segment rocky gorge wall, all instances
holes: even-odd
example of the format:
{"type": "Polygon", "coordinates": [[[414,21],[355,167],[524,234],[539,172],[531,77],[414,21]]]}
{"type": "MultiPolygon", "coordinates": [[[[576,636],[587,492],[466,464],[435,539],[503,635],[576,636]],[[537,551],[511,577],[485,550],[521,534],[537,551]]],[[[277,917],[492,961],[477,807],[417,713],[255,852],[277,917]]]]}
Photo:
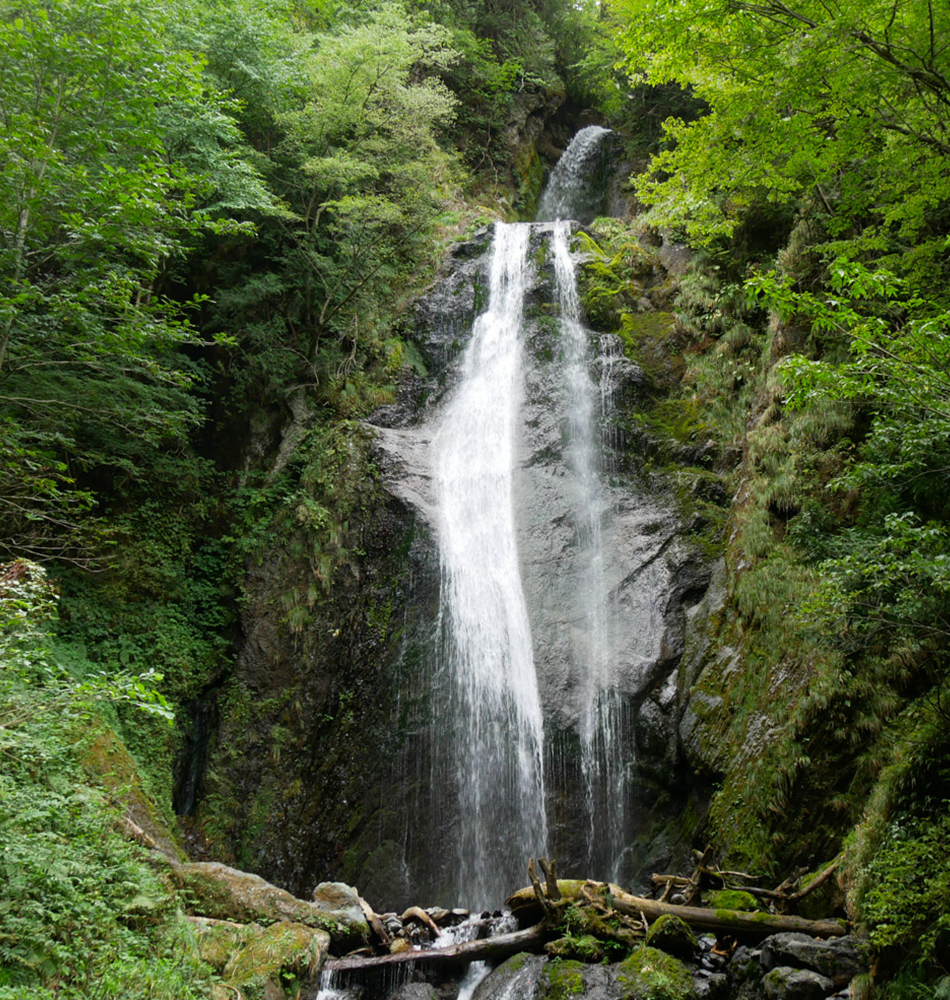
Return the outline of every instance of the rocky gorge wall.
{"type": "MultiPolygon", "coordinates": [[[[434,415],[456,381],[461,350],[484,300],[491,233],[487,230],[455,248],[440,278],[411,314],[412,339],[427,372],[405,377],[398,402],[377,411],[349,443],[348,475],[358,484],[348,524],[355,556],[300,628],[287,626],[286,598],[309,574],[305,558],[293,556],[294,539],[286,539],[249,575],[242,647],[234,675],[222,691],[198,821],[214,853],[302,894],[312,882],[337,878],[357,885],[378,909],[423,900],[451,906],[456,861],[451,847],[456,816],[451,791],[452,732],[434,721],[435,642],[440,578],[427,450],[434,415]]],[[[561,379],[562,361],[549,230],[533,228],[526,308],[526,365],[522,444],[514,486],[520,549],[545,724],[550,850],[565,874],[606,876],[614,864],[627,884],[639,884],[685,852],[698,800],[682,765],[678,733],[683,685],[677,666],[699,619],[711,574],[709,561],[679,514],[670,485],[644,474],[636,436],[624,431],[624,414],[636,407],[643,374],[614,336],[589,331],[590,369],[613,406],[599,431],[606,445],[601,493],[605,662],[620,731],[614,740],[624,802],[593,802],[582,759],[580,729],[585,702],[583,601],[578,589],[586,556],[571,513],[578,489],[566,455],[561,379]],[[621,823],[622,858],[613,858],[603,826],[621,823]]],[[[667,275],[658,259],[649,283],[660,286],[667,275]]]]}

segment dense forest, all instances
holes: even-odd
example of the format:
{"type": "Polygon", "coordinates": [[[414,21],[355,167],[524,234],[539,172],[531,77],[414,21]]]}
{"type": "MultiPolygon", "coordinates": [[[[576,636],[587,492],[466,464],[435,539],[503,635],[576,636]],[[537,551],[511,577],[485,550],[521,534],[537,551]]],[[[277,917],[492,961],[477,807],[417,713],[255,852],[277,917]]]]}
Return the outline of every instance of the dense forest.
{"type": "Polygon", "coordinates": [[[172,0],[148,7],[121,0],[3,0],[0,27],[0,974],[0,999],[219,997],[220,971],[198,953],[186,897],[148,847],[182,857],[193,844],[230,863],[244,858],[228,837],[227,798],[211,787],[197,814],[182,787],[195,711],[213,691],[228,698],[250,575],[262,566],[305,566],[277,599],[280,627],[292,639],[358,572],[372,470],[363,420],[424,366],[407,316],[452,247],[495,220],[531,219],[548,165],[579,123],[600,122],[620,134],[632,213],[588,226],[583,296],[591,324],[618,333],[648,386],[624,420],[650,474],[677,486],[684,521],[725,575],[725,601],[708,619],[706,660],[690,704],[716,705],[699,722],[719,754],[684,755],[710,793],[708,810],[687,820],[697,845],[715,844],[723,865],[780,879],[797,866],[816,872],[837,857],[845,911],[867,937],[873,964],[866,995],[901,1000],[947,995],[950,971],[950,508],[950,10],[929,0],[404,0],[172,0]],[[660,241],[688,248],[689,266],[664,278],[669,325],[638,311],[646,265],[660,241]]]}

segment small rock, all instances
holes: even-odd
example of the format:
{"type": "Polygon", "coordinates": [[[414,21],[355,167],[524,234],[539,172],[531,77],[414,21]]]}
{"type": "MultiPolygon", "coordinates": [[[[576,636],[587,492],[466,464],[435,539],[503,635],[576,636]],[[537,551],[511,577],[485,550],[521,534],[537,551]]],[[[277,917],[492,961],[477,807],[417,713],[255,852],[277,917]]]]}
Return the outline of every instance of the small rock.
{"type": "Polygon", "coordinates": [[[803,969],[795,969],[785,966],[780,966],[767,973],[762,982],[766,996],[775,1000],[824,1000],[834,988],[832,981],[814,971],[803,969]]]}
{"type": "Polygon", "coordinates": [[[723,972],[710,975],[695,975],[693,981],[696,994],[699,1000],[727,1000],[729,993],[729,979],[723,972]]]}
{"type": "Polygon", "coordinates": [[[760,961],[761,953],[759,949],[754,949],[743,945],[736,949],[728,966],[727,972],[731,981],[736,984],[760,978],[762,971],[760,961]]]}
{"type": "Polygon", "coordinates": [[[391,954],[399,954],[411,951],[412,950],[412,946],[408,939],[401,937],[397,937],[392,942],[389,949],[391,954]]]}
{"type": "Polygon", "coordinates": [[[403,986],[392,995],[391,1000],[439,1000],[439,995],[435,987],[427,983],[410,983],[403,986]]]}

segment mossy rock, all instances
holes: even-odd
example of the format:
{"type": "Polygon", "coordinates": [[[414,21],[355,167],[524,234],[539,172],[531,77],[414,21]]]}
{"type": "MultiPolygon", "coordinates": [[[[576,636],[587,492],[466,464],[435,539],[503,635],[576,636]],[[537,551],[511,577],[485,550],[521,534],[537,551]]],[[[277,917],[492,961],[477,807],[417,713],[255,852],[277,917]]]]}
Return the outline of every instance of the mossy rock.
{"type": "Polygon", "coordinates": [[[258,875],[241,871],[216,862],[182,864],[173,870],[173,879],[185,895],[185,904],[190,912],[201,916],[241,923],[255,923],[267,924],[279,921],[288,921],[327,931],[335,943],[356,947],[368,940],[369,932],[365,919],[359,922],[350,919],[346,913],[329,913],[318,904],[298,899],[287,892],[267,882],[258,875]]]}
{"type": "Polygon", "coordinates": [[[473,995],[473,1000],[495,1000],[499,997],[515,997],[532,991],[547,963],[547,959],[540,955],[525,953],[519,953],[509,958],[495,969],[490,974],[476,989],[473,995]]]}
{"type": "Polygon", "coordinates": [[[329,949],[330,939],[327,933],[302,924],[281,922],[262,929],[251,937],[243,949],[231,956],[223,971],[224,979],[237,985],[261,976],[277,977],[316,978],[329,949]]]}
{"type": "Polygon", "coordinates": [[[516,205],[520,213],[526,216],[533,216],[540,198],[544,177],[544,166],[534,145],[525,145],[518,150],[513,163],[512,170],[517,186],[516,205]]]}
{"type": "Polygon", "coordinates": [[[753,895],[741,890],[719,890],[706,893],[708,905],[717,910],[734,910],[742,912],[755,912],[762,909],[761,905],[753,895]]]}
{"type": "Polygon", "coordinates": [[[302,924],[284,921],[265,927],[258,924],[223,922],[196,923],[195,930],[199,957],[220,973],[227,985],[240,990],[245,1000],[282,1000],[286,995],[284,983],[315,980],[329,950],[330,940],[328,933],[302,924]]]}
{"type": "Polygon", "coordinates": [[[655,948],[645,946],[635,952],[619,966],[618,980],[623,990],[622,1000],[696,1000],[698,995],[690,972],[682,962],[670,955],[655,948]]]}
{"type": "MultiPolygon", "coordinates": [[[[810,893],[797,902],[796,906],[798,914],[807,919],[823,919],[833,915],[843,908],[845,904],[845,896],[836,878],[832,876],[810,893]]],[[[823,866],[817,870],[804,876],[800,888],[804,889],[819,876],[827,866],[823,866]]]]}
{"type": "Polygon", "coordinates": [[[202,922],[195,921],[194,927],[197,950],[201,960],[210,965],[216,972],[221,973],[231,957],[245,948],[254,935],[260,933],[263,928],[256,924],[240,924],[226,921],[202,922]]]}
{"type": "Polygon", "coordinates": [[[553,958],[577,960],[586,963],[599,963],[606,957],[606,950],[603,942],[592,935],[586,934],[581,936],[568,935],[546,944],[545,949],[546,953],[553,958]]]}
{"type": "Polygon", "coordinates": [[[649,929],[646,940],[647,945],[677,957],[687,959],[692,957],[698,952],[698,943],[692,929],[679,917],[672,914],[667,914],[658,918],[649,929]]]}
{"type": "Polygon", "coordinates": [[[161,809],[144,788],[137,764],[122,741],[113,731],[97,720],[96,729],[82,750],[82,767],[92,780],[103,787],[122,804],[126,817],[137,825],[155,844],[159,851],[174,861],[184,861],[186,856],[173,831],[161,814],[161,809]]]}
{"type": "Polygon", "coordinates": [[[540,990],[537,1000],[569,1000],[573,997],[584,995],[585,987],[583,972],[585,967],[581,962],[570,960],[559,960],[548,963],[543,970],[540,981],[540,990]]]}

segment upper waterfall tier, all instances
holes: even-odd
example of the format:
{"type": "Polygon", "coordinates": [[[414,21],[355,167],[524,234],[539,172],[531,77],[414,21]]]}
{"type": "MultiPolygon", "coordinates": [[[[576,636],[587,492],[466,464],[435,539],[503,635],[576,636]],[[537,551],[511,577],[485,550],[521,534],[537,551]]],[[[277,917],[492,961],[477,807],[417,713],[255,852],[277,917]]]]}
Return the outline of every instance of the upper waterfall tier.
{"type": "Polygon", "coordinates": [[[606,141],[612,130],[593,125],[580,130],[574,137],[552,172],[539,204],[536,219],[540,221],[574,220],[586,223],[598,215],[605,200],[609,159],[606,141]]]}

